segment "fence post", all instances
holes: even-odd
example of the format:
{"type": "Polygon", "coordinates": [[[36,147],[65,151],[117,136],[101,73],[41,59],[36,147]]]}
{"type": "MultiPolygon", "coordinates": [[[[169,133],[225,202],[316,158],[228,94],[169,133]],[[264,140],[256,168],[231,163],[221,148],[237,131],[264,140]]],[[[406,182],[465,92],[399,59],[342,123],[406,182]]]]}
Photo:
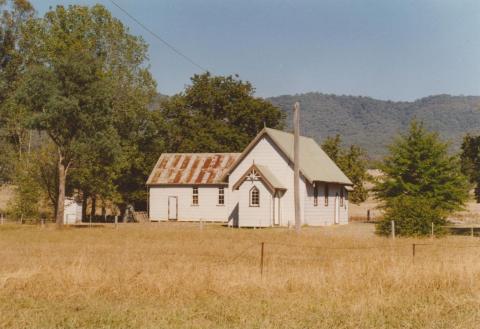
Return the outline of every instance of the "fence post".
{"type": "Polygon", "coordinates": [[[260,266],[260,270],[261,278],[263,278],[264,261],[264,242],[261,242],[261,253],[260,266]]]}
{"type": "Polygon", "coordinates": [[[118,215],[115,215],[115,228],[118,229],[118,215]]]}
{"type": "Polygon", "coordinates": [[[367,212],[367,222],[369,222],[371,218],[370,216],[371,214],[370,213],[370,209],[368,209],[367,212]]]}
{"type": "Polygon", "coordinates": [[[391,228],[392,238],[395,239],[395,223],[393,219],[391,222],[391,228]]]}
{"type": "Polygon", "coordinates": [[[414,242],[412,245],[412,252],[413,262],[415,261],[416,245],[414,242]]]}
{"type": "Polygon", "coordinates": [[[434,235],[434,224],[432,221],[431,226],[431,236],[433,239],[434,235]]]}
{"type": "Polygon", "coordinates": [[[471,237],[474,237],[474,229],[472,224],[471,231],[471,237]]]}

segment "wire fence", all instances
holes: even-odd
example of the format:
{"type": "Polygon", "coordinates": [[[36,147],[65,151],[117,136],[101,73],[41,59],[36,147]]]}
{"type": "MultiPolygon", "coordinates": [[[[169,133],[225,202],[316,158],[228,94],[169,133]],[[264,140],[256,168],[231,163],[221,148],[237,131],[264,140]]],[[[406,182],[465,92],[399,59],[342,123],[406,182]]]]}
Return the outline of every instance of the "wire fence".
{"type": "MultiPolygon", "coordinates": [[[[257,259],[260,277],[264,277],[267,255],[278,257],[278,250],[267,248],[269,246],[279,246],[291,248],[298,248],[303,250],[308,249],[312,249],[324,251],[344,251],[349,252],[353,250],[362,251],[373,250],[408,251],[410,248],[410,255],[412,263],[414,264],[419,252],[425,253],[426,248],[445,249],[451,250],[456,249],[480,249],[480,243],[462,245],[456,244],[425,243],[421,242],[409,243],[395,243],[390,245],[368,246],[342,247],[334,247],[305,244],[282,243],[273,241],[258,241],[254,243],[250,243],[244,248],[230,257],[209,265],[215,267],[220,267],[238,264],[237,261],[242,257],[253,256],[247,253],[252,249],[256,249],[258,253],[257,259]]],[[[302,260],[307,260],[320,259],[318,257],[303,255],[302,260]]],[[[292,256],[287,259],[292,260],[292,256]]],[[[431,251],[427,254],[431,255],[431,251]]],[[[353,261],[349,258],[349,262],[353,261]]]]}
{"type": "MultiPolygon", "coordinates": [[[[397,251],[410,251],[411,258],[413,263],[419,252],[425,252],[426,248],[443,249],[480,249],[480,242],[467,244],[441,243],[434,243],[433,239],[428,242],[409,242],[405,240],[396,239],[394,234],[391,239],[386,239],[383,244],[375,245],[341,246],[333,246],[306,244],[297,244],[288,242],[268,241],[269,240],[260,241],[252,239],[244,239],[236,242],[246,243],[246,246],[232,255],[219,254],[183,253],[162,251],[162,256],[192,256],[206,259],[217,258],[215,261],[208,262],[208,267],[224,267],[234,265],[243,257],[249,256],[250,261],[258,262],[260,275],[264,276],[265,262],[267,252],[272,256],[278,257],[282,256],[278,249],[266,248],[272,246],[290,248],[296,248],[304,251],[308,249],[319,251],[337,251],[341,252],[382,250],[397,251]],[[253,258],[250,251],[255,250],[253,258]]],[[[478,226],[444,226],[444,228],[455,229],[470,229],[472,238],[474,236],[474,228],[480,229],[478,226]]],[[[319,259],[318,255],[314,256],[302,254],[302,260],[308,260],[319,259]]],[[[6,217],[0,213],[0,226],[7,223],[6,217]]],[[[45,221],[41,220],[36,224],[45,225],[45,221]]],[[[9,220],[8,223],[20,223],[17,221],[9,220]]],[[[200,229],[203,230],[204,224],[200,222],[200,229]]],[[[434,237],[432,228],[432,239],[434,237]]],[[[290,254],[290,261],[292,257],[290,254]]]]}

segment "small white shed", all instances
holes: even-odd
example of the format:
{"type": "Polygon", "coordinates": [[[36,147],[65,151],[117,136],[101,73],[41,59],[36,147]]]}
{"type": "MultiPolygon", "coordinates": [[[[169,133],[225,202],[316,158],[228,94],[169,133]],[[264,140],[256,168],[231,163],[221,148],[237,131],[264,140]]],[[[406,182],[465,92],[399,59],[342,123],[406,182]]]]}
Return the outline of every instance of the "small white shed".
{"type": "Polygon", "coordinates": [[[82,203],[78,201],[73,198],[66,198],[65,200],[64,211],[64,224],[70,225],[78,223],[82,221],[82,203]]]}

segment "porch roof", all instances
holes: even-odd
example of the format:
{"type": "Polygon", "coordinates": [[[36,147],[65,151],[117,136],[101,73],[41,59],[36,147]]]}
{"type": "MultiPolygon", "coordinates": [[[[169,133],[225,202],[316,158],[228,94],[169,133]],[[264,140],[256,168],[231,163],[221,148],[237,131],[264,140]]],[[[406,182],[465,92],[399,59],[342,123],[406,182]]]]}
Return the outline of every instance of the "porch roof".
{"type": "Polygon", "coordinates": [[[287,190],[284,186],[276,176],[265,166],[261,165],[253,164],[241,177],[233,186],[233,189],[238,189],[241,184],[245,181],[253,170],[257,173],[264,182],[267,187],[273,192],[277,190],[287,190]]]}

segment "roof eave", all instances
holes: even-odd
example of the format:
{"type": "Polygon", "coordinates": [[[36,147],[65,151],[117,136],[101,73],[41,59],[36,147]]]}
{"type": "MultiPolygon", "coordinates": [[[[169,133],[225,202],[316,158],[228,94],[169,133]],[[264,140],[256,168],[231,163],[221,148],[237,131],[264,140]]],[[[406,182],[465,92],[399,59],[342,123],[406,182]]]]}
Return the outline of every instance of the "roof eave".
{"type": "Polygon", "coordinates": [[[228,186],[228,183],[222,182],[213,182],[211,183],[147,183],[146,186],[150,187],[173,186],[219,186],[219,185],[224,186],[228,186]]]}

